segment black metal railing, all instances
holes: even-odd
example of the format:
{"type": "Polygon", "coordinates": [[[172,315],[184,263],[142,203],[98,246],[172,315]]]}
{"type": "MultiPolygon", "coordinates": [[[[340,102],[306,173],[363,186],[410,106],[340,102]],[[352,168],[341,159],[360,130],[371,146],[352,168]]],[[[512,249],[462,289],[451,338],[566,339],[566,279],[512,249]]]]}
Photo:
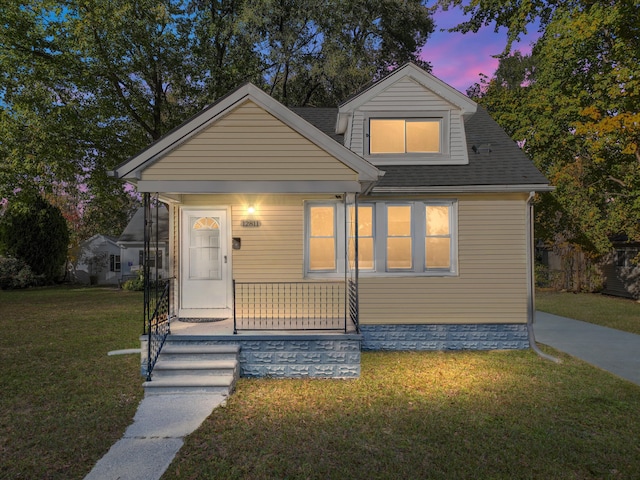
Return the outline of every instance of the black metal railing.
{"type": "Polygon", "coordinates": [[[359,324],[359,308],[358,285],[356,281],[349,279],[347,283],[348,287],[348,299],[349,317],[355,328],[356,333],[360,333],[359,324]]]}
{"type": "MultiPolygon", "coordinates": [[[[234,334],[239,330],[342,330],[347,331],[347,317],[353,318],[350,297],[358,291],[346,287],[345,281],[331,282],[241,282],[233,281],[234,303],[234,334]]],[[[357,317],[357,306],[353,311],[357,317]]]]}
{"type": "Polygon", "coordinates": [[[146,324],[147,346],[147,364],[146,368],[147,380],[151,381],[151,374],[167,336],[170,334],[170,280],[164,280],[161,295],[157,298],[152,307],[152,312],[149,316],[146,324]]]}

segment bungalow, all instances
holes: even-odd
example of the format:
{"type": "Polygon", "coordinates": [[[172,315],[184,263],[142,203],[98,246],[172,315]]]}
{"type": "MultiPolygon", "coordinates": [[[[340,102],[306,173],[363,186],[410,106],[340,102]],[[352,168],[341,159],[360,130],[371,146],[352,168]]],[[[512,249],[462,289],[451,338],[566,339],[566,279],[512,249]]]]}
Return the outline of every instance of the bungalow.
{"type": "Polygon", "coordinates": [[[148,326],[143,368],[150,380],[156,356],[166,341],[196,339],[209,345],[232,344],[238,346],[242,376],[359,376],[360,350],[516,349],[529,347],[528,327],[533,313],[532,247],[532,202],[535,192],[552,190],[547,180],[485,110],[465,96],[413,64],[406,64],[334,108],[287,108],[252,84],[243,84],[115,169],[113,175],[135,185],[145,198],[148,218],[153,218],[155,199],[166,204],[169,212],[169,281],[161,297],[145,296],[148,326]]]}
{"type": "MultiPolygon", "coordinates": [[[[121,268],[121,282],[137,278],[137,273],[143,270],[145,241],[144,235],[145,229],[145,208],[139,208],[134,214],[117,241],[120,248],[121,268]]],[[[165,206],[159,206],[157,213],[157,223],[150,228],[153,233],[157,227],[157,234],[150,237],[158,242],[150,250],[149,266],[152,278],[157,274],[159,279],[165,279],[169,277],[168,262],[168,212],[165,206]]]]}
{"type": "Polygon", "coordinates": [[[75,281],[83,284],[102,285],[117,285],[120,278],[121,263],[120,258],[120,248],[117,243],[115,238],[105,235],[97,234],[80,243],[78,250],[77,261],[74,267],[74,272],[75,281]]]}

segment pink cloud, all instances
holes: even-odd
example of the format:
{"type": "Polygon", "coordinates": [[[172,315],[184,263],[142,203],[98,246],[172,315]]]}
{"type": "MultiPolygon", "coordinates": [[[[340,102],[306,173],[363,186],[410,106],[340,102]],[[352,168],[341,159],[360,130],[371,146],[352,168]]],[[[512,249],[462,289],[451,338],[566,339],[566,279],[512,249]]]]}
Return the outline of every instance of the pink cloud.
{"type": "MultiPolygon", "coordinates": [[[[420,55],[422,59],[430,62],[433,68],[432,73],[437,77],[463,93],[473,84],[479,81],[481,73],[490,76],[494,73],[498,65],[498,60],[492,56],[502,53],[507,41],[506,29],[501,29],[496,34],[492,26],[484,27],[478,32],[465,34],[444,32],[440,30],[449,28],[463,21],[464,17],[459,9],[455,9],[447,12],[438,12],[433,16],[436,23],[436,30],[428,40],[420,55]]],[[[513,45],[512,51],[519,50],[523,53],[530,53],[532,44],[539,36],[535,26],[528,35],[522,37],[520,42],[513,45]]]]}

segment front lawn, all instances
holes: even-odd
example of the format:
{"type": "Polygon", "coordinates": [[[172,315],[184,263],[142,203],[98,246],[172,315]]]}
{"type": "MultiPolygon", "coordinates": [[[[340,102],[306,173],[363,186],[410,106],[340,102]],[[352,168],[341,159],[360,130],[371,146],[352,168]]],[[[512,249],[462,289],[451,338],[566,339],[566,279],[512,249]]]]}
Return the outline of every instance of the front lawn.
{"type": "Polygon", "coordinates": [[[536,306],[539,310],[557,315],[563,316],[633,333],[640,334],[640,303],[633,300],[597,294],[557,292],[549,291],[537,291],[536,296],[536,306]]]}
{"type": "MultiPolygon", "coordinates": [[[[546,361],[529,351],[461,352],[383,352],[362,354],[362,377],[356,381],[241,379],[226,407],[215,410],[201,428],[189,436],[163,479],[243,478],[340,479],[354,478],[379,479],[431,478],[440,479],[640,479],[640,387],[557,352],[548,350],[563,359],[562,365],[546,361]]],[[[82,479],[125,431],[143,394],[137,355],[107,356],[109,350],[139,347],[141,294],[107,289],[47,288],[0,293],[2,335],[0,339],[0,478],[82,479]]]]}
{"type": "Polygon", "coordinates": [[[79,479],[84,477],[94,465],[122,435],[131,421],[143,394],[141,377],[139,373],[139,355],[107,356],[108,351],[129,348],[139,348],[139,338],[142,328],[142,297],[139,293],[97,288],[43,288],[23,291],[0,291],[0,469],[0,478],[15,479],[79,479]]]}
{"type": "Polygon", "coordinates": [[[640,387],[557,352],[564,362],[559,365],[542,359],[530,351],[489,352],[383,352],[362,354],[362,377],[357,380],[308,380],[241,379],[226,408],[216,409],[200,429],[191,435],[162,479],[506,479],[640,479],[640,387]]]}

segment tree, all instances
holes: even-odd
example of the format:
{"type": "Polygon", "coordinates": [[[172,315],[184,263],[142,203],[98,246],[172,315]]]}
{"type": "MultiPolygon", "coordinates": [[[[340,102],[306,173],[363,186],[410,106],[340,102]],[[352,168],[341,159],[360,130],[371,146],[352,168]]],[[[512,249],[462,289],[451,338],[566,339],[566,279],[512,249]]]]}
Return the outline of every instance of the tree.
{"type": "Polygon", "coordinates": [[[0,220],[0,254],[22,260],[30,267],[34,274],[43,276],[44,280],[48,283],[54,282],[61,277],[66,259],[69,242],[69,232],[66,222],[59,209],[44,200],[40,195],[23,192],[20,197],[9,204],[0,220]]]}
{"type": "MultiPolygon", "coordinates": [[[[611,249],[610,236],[624,233],[631,239],[640,240],[640,64],[640,11],[636,2],[627,0],[606,3],[589,1],[567,2],[540,1],[515,3],[495,0],[491,2],[473,2],[465,8],[472,14],[471,20],[457,27],[462,31],[477,29],[481,24],[492,21],[510,29],[510,39],[516,38],[539,13],[543,34],[534,46],[531,56],[504,56],[494,77],[475,86],[472,91],[513,138],[521,142],[524,149],[557,188],[556,192],[540,199],[537,234],[551,241],[561,238],[595,257],[611,249]]],[[[441,2],[450,5],[461,2],[441,2]]]]}
{"type": "Polygon", "coordinates": [[[256,27],[260,41],[257,45],[262,57],[265,79],[269,93],[287,105],[335,106],[363,86],[401,64],[411,61],[430,71],[430,64],[419,59],[419,53],[433,29],[433,21],[422,0],[332,0],[321,2],[310,0],[261,0],[252,2],[244,17],[256,27]]]}
{"type": "Polygon", "coordinates": [[[244,81],[252,81],[289,105],[335,105],[374,77],[408,60],[418,61],[418,55],[434,25],[422,0],[356,0],[319,2],[308,0],[75,0],[60,2],[52,0],[28,0],[21,2],[0,1],[0,16],[3,20],[0,43],[0,200],[35,185],[43,193],[51,196],[62,191],[71,198],[82,198],[82,211],[92,214],[90,220],[83,223],[87,235],[118,231],[125,227],[126,215],[100,214],[105,209],[128,209],[132,198],[119,181],[109,178],[105,173],[244,81]]]}

